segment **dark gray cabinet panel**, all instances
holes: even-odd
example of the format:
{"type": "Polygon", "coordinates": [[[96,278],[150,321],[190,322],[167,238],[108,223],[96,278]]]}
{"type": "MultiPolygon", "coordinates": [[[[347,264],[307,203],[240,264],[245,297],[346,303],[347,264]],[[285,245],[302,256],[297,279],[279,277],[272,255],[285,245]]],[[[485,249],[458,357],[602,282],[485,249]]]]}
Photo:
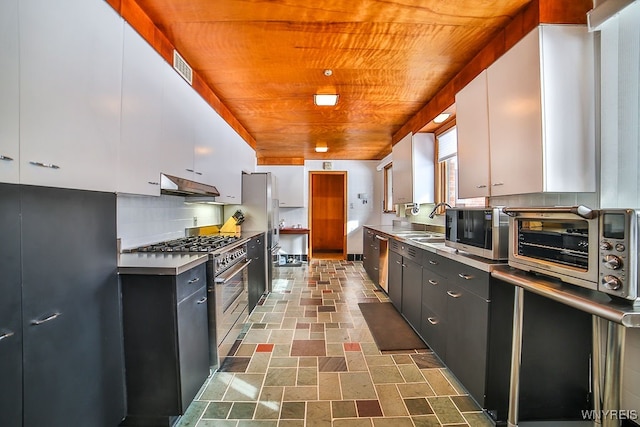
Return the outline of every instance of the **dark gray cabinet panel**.
{"type": "Polygon", "coordinates": [[[2,239],[0,246],[0,270],[2,274],[0,282],[0,362],[0,425],[7,426],[20,426],[22,421],[22,345],[21,274],[20,207],[19,186],[8,184],[0,184],[0,235],[2,239]]]}
{"type": "Polygon", "coordinates": [[[209,352],[208,347],[206,274],[205,263],[176,276],[142,275],[121,275],[124,339],[127,393],[127,418],[122,425],[138,425],[146,422],[155,425],[169,425],[184,412],[209,374],[209,352]],[[200,288],[181,300],[178,297],[186,293],[181,289],[189,283],[200,283],[200,288]]]}
{"type": "Polygon", "coordinates": [[[110,426],[118,425],[124,414],[123,359],[118,280],[117,282],[116,211],[115,194],[41,187],[21,186],[22,236],[22,258],[23,346],[24,426],[69,426],[71,416],[75,425],[110,426]]]}
{"type": "Polygon", "coordinates": [[[264,233],[252,238],[247,244],[247,258],[252,261],[248,268],[248,303],[249,301],[248,311],[251,312],[258,302],[261,297],[267,289],[266,283],[267,275],[265,235],[264,233]]]}
{"type": "Polygon", "coordinates": [[[380,257],[379,250],[379,242],[374,231],[365,228],[363,232],[363,266],[369,277],[377,285],[379,285],[379,261],[380,257]]]}
{"type": "Polygon", "coordinates": [[[394,251],[389,251],[388,258],[388,295],[390,300],[399,312],[402,312],[402,256],[394,251]]]}
{"type": "Polygon", "coordinates": [[[420,334],[423,339],[434,352],[444,361],[446,357],[447,331],[446,320],[446,316],[437,314],[427,305],[423,304],[421,314],[422,320],[421,325],[420,334]]]}
{"type": "Polygon", "coordinates": [[[478,402],[484,401],[487,366],[487,350],[489,310],[489,302],[462,288],[449,284],[447,291],[447,329],[446,364],[478,402]]]}
{"type": "Polygon", "coordinates": [[[422,301],[422,265],[403,257],[402,282],[402,314],[406,319],[417,331],[420,329],[422,301]]]}

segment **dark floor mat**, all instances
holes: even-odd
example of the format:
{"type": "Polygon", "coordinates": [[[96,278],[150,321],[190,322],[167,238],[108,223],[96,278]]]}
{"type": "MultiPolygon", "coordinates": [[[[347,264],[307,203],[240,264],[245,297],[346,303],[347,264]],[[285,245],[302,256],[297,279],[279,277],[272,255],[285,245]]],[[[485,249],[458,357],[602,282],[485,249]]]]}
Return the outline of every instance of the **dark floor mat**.
{"type": "Polygon", "coordinates": [[[382,351],[421,349],[428,348],[425,344],[391,303],[381,303],[359,303],[358,305],[364,317],[378,347],[382,351]]]}

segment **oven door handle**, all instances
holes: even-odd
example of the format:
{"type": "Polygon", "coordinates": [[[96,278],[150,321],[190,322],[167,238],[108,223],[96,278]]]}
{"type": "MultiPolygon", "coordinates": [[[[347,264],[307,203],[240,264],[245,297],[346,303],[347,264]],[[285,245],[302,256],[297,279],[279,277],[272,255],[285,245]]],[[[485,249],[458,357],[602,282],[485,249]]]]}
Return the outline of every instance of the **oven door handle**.
{"type": "Polygon", "coordinates": [[[502,211],[509,216],[513,217],[520,213],[571,213],[587,219],[592,219],[597,216],[597,212],[583,205],[578,206],[542,207],[506,207],[502,208],[502,211]]]}
{"type": "Polygon", "coordinates": [[[220,277],[215,278],[215,284],[225,284],[238,273],[248,267],[248,265],[253,261],[249,258],[247,261],[238,266],[235,266],[229,270],[225,271],[225,275],[220,277]]]}

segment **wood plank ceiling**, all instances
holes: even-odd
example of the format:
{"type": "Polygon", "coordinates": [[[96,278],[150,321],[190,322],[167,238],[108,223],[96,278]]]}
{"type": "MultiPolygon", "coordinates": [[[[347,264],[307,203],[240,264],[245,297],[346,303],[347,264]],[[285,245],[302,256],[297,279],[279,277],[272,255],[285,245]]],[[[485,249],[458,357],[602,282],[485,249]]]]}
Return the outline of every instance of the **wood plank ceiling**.
{"type": "MultiPolygon", "coordinates": [[[[296,164],[306,159],[343,159],[366,160],[380,159],[389,153],[399,131],[406,135],[407,123],[416,118],[443,88],[533,0],[163,0],[107,0],[167,58],[173,46],[193,68],[197,77],[194,87],[234,126],[255,149],[260,163],[296,164]],[[336,107],[317,107],[313,101],[313,93],[338,93],[340,98],[336,107]],[[324,154],[314,152],[315,145],[326,145],[329,150],[324,154]],[[330,77],[325,75],[325,70],[332,70],[330,77]]],[[[434,117],[428,116],[420,126],[434,117]]]]}

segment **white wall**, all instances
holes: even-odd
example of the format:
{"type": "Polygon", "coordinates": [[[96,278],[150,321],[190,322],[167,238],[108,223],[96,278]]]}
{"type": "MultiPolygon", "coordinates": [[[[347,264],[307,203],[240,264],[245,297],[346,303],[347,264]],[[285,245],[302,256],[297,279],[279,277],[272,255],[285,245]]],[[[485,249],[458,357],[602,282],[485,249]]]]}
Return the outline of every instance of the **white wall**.
{"type": "Polygon", "coordinates": [[[122,250],[143,245],[177,238],[185,236],[185,228],[196,226],[211,225],[219,225],[223,222],[221,205],[199,204],[186,204],[184,197],[174,196],[164,196],[156,197],[119,194],[117,198],[117,233],[121,243],[122,250]]]}

